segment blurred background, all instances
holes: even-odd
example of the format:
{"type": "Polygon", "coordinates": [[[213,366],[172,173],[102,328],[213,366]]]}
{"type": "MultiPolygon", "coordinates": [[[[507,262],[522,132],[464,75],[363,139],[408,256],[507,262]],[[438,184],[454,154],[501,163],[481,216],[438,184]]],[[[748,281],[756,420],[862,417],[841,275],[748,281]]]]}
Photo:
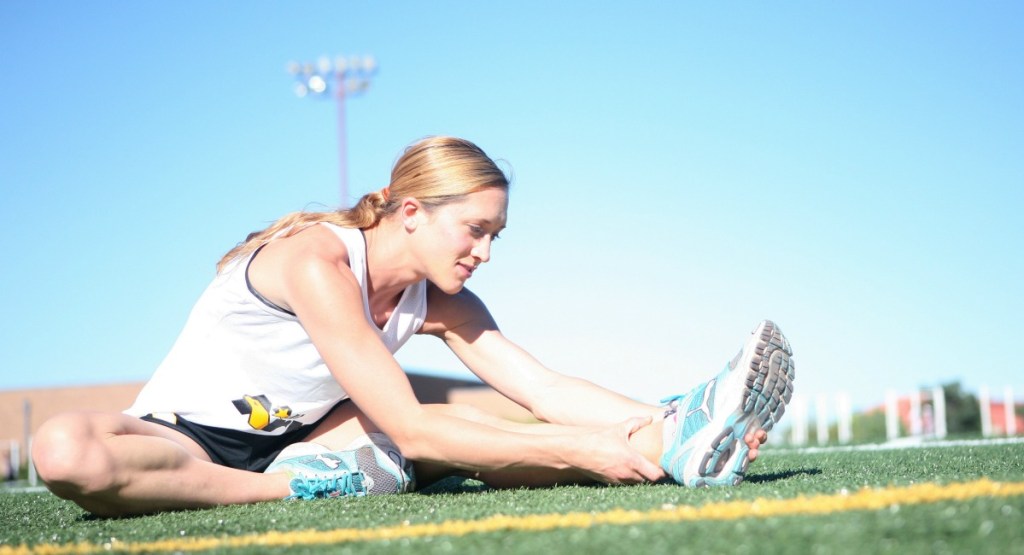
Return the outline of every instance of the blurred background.
{"type": "MultiPolygon", "coordinates": [[[[950,383],[970,395],[983,387],[1022,389],[1024,191],[1024,7],[1018,2],[699,3],[611,2],[63,2],[0,2],[0,218],[0,292],[0,390],[143,382],[164,357],[224,251],[288,211],[329,209],[387,185],[391,165],[406,145],[427,135],[448,134],[472,139],[514,175],[508,228],[469,287],[486,301],[505,333],[549,366],[650,402],[684,390],[722,368],[760,318],[774,318],[794,344],[798,395],[863,410],[882,405],[888,390],[900,396],[950,383]],[[335,77],[340,67],[353,79],[340,114],[335,77]],[[308,79],[323,77],[324,95],[308,79]]],[[[416,338],[399,355],[410,372],[470,379],[471,375],[437,341],[416,338]]]]}

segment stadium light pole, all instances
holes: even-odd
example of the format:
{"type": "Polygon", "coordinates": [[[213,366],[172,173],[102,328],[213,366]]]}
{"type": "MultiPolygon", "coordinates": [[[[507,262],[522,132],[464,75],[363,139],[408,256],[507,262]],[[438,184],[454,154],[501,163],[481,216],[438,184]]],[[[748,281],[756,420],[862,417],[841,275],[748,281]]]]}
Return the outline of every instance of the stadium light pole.
{"type": "Polygon", "coordinates": [[[345,208],[348,204],[347,143],[345,119],[346,98],[362,94],[369,88],[370,80],[379,68],[373,55],[351,56],[337,55],[333,61],[327,56],[321,56],[315,63],[290,61],[285,68],[295,79],[294,92],[298,97],[329,98],[333,96],[337,104],[337,115],[340,191],[340,207],[345,208]]]}

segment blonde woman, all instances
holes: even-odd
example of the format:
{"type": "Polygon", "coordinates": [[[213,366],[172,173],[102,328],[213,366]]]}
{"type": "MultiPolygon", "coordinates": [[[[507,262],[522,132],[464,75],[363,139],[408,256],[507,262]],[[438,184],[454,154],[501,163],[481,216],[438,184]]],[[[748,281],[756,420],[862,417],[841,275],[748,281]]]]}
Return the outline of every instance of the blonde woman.
{"type": "Polygon", "coordinates": [[[506,224],[509,185],[506,176],[482,150],[466,140],[434,136],[411,145],[396,163],[388,187],[364,196],[354,208],[337,212],[292,214],[255,234],[222,257],[215,279],[199,299],[174,347],[126,413],[67,413],[49,420],[37,433],[32,454],[39,474],[51,491],[98,515],[118,515],[289,498],[313,498],[406,492],[453,473],[474,477],[498,488],[588,482],[630,484],[670,479],[689,486],[738,484],[792,394],[793,367],[788,343],[772,322],[762,322],[734,360],[718,376],[658,406],[642,404],[588,382],[553,372],[502,335],[483,302],[464,286],[479,266],[490,260],[492,244],[506,224]],[[432,335],[443,341],[479,378],[539,418],[540,424],[516,424],[461,405],[420,405],[393,354],[414,333],[432,335]]]}

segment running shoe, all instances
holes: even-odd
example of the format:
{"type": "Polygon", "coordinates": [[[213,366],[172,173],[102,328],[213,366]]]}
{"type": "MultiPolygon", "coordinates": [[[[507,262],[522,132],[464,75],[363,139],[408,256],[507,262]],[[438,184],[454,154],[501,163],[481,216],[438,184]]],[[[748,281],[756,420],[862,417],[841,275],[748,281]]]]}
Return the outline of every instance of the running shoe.
{"type": "MultiPolygon", "coordinates": [[[[366,444],[340,451],[329,452],[324,446],[313,443],[292,444],[264,472],[288,472],[292,477],[291,484],[292,494],[287,499],[308,499],[328,497],[378,495],[400,493],[413,489],[414,481],[410,464],[403,465],[395,460],[395,455],[381,449],[375,442],[367,440],[366,444]]],[[[406,460],[398,455],[400,461],[405,464],[406,460]]]]}
{"type": "Polygon", "coordinates": [[[337,451],[303,455],[275,461],[265,472],[269,473],[282,472],[287,473],[291,478],[289,485],[292,493],[284,499],[310,499],[344,497],[360,497],[368,494],[364,473],[359,470],[355,451],[337,451]]]}
{"type": "Polygon", "coordinates": [[[768,431],[778,422],[792,396],[795,372],[790,345],[774,322],[766,320],[760,323],[734,359],[715,377],[687,393],[662,400],[666,405],[666,424],[675,426],[659,464],[676,482],[689,487],[736,485],[743,481],[747,467],[749,447],[744,440],[746,434],[761,429],[768,431]]]}

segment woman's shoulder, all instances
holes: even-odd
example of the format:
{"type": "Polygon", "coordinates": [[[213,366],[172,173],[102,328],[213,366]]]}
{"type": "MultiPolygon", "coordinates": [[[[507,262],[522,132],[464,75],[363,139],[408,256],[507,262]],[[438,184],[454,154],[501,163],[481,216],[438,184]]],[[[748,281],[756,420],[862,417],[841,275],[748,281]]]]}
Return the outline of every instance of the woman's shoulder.
{"type": "Polygon", "coordinates": [[[334,229],[348,229],[328,224],[322,225],[311,225],[291,235],[268,242],[260,256],[266,258],[275,259],[286,267],[298,268],[303,262],[316,261],[329,261],[343,267],[348,267],[349,257],[349,245],[334,229]]]}
{"type": "Polygon", "coordinates": [[[484,302],[466,287],[454,294],[448,294],[427,281],[426,288],[427,309],[426,320],[420,333],[437,334],[461,327],[471,322],[482,323],[489,326],[493,326],[494,322],[484,302]]]}
{"type": "Polygon", "coordinates": [[[361,229],[342,226],[335,223],[325,221],[321,221],[309,227],[317,227],[329,230],[336,236],[344,241],[351,238],[358,238],[363,241],[363,233],[361,229]]]}
{"type": "Polygon", "coordinates": [[[275,239],[266,244],[251,261],[247,271],[250,286],[271,302],[296,314],[295,299],[302,295],[319,294],[320,288],[332,283],[348,283],[353,294],[358,291],[359,285],[353,273],[348,267],[348,251],[344,243],[327,227],[314,225],[288,236],[275,239]],[[343,279],[339,282],[329,276],[342,274],[343,279]]]}

